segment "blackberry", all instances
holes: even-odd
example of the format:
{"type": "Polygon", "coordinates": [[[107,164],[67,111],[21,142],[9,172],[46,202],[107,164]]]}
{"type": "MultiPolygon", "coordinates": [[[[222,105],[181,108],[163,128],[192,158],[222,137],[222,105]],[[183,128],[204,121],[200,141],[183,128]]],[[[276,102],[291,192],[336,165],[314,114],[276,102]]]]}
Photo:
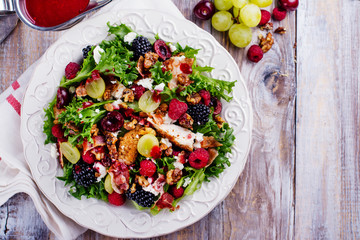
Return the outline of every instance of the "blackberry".
{"type": "Polygon", "coordinates": [[[96,180],[95,175],[95,171],[92,167],[92,165],[82,162],[78,162],[80,163],[75,164],[73,168],[73,175],[76,182],[76,183],[85,187],[88,187],[93,184],[96,180]]]}
{"type": "Polygon", "coordinates": [[[133,49],[135,59],[137,59],[141,56],[142,56],[146,55],[144,54],[152,50],[152,46],[148,39],[142,36],[139,36],[135,38],[132,43],[132,51],[133,49]]]}
{"type": "Polygon", "coordinates": [[[202,125],[208,122],[209,118],[210,110],[206,105],[202,104],[198,104],[194,105],[189,105],[187,112],[193,119],[195,124],[200,125],[202,125]]]}
{"type": "Polygon", "coordinates": [[[134,201],[139,205],[143,207],[150,207],[154,204],[155,200],[155,195],[150,192],[148,192],[144,190],[139,186],[137,186],[136,191],[133,193],[131,193],[131,189],[129,188],[126,193],[126,197],[129,199],[134,201]]]}
{"type": "Polygon", "coordinates": [[[91,50],[92,46],[90,45],[88,45],[88,46],[82,49],[83,57],[85,60],[87,58],[88,54],[91,50]]]}

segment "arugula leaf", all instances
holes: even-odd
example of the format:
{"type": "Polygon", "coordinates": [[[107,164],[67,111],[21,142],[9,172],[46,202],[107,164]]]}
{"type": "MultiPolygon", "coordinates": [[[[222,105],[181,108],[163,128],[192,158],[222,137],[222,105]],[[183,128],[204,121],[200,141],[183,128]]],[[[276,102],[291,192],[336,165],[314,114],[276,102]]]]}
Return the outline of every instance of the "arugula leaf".
{"type": "Polygon", "coordinates": [[[70,80],[66,79],[65,76],[62,79],[60,83],[60,86],[63,87],[68,87],[75,84],[80,82],[90,77],[91,75],[91,73],[94,69],[96,65],[95,61],[93,57],[93,48],[94,48],[93,46],[91,52],[90,50],[86,59],[84,59],[81,69],[77,75],[76,76],[76,77],[70,80]]]}
{"type": "Polygon", "coordinates": [[[108,194],[105,189],[104,184],[104,177],[101,181],[97,182],[86,188],[83,186],[77,184],[74,179],[72,170],[74,165],[69,162],[65,162],[63,170],[64,170],[64,175],[61,177],[56,177],[60,180],[65,182],[65,186],[70,185],[70,188],[69,193],[76,198],[80,200],[82,196],[86,196],[88,198],[95,198],[100,199],[104,201],[108,201],[108,197],[107,199],[108,194]]]}
{"type": "Polygon", "coordinates": [[[65,129],[65,136],[68,136],[68,141],[74,146],[82,143],[86,139],[91,142],[92,142],[91,134],[91,130],[92,126],[103,118],[106,114],[106,110],[100,110],[100,107],[108,103],[114,102],[113,100],[96,103],[82,110],[83,103],[87,101],[86,99],[74,98],[72,102],[66,107],[66,111],[62,112],[58,117],[59,123],[63,124],[67,123],[71,123],[75,124],[75,126],[79,127],[79,131],[74,133],[69,129],[65,129]]]}
{"type": "Polygon", "coordinates": [[[227,81],[212,78],[201,74],[200,68],[194,68],[193,73],[189,75],[189,78],[195,82],[191,84],[190,85],[185,87],[185,89],[181,92],[180,93],[181,96],[185,96],[194,93],[192,92],[197,92],[203,89],[205,89],[210,92],[212,96],[216,96],[218,99],[222,98],[229,102],[232,98],[225,93],[230,93],[235,85],[236,81],[229,82],[227,81]]]}
{"type": "Polygon", "coordinates": [[[129,27],[124,24],[116,25],[111,25],[110,22],[107,22],[107,25],[109,29],[108,32],[115,35],[120,37],[122,40],[124,37],[124,36],[131,32],[133,32],[133,30],[129,27]]]}
{"type": "Polygon", "coordinates": [[[176,45],[177,50],[174,53],[173,51],[173,55],[175,55],[179,53],[184,53],[185,57],[188,58],[196,58],[196,56],[198,53],[200,49],[195,49],[186,45],[184,49],[178,42],[176,45]]]}
{"type": "Polygon", "coordinates": [[[201,185],[205,178],[205,172],[204,174],[205,169],[203,168],[198,170],[190,167],[186,167],[187,171],[192,171],[193,173],[187,177],[190,177],[191,181],[191,182],[186,188],[184,192],[184,195],[192,195],[196,190],[200,189],[201,185]]]}
{"type": "Polygon", "coordinates": [[[162,72],[162,62],[158,61],[152,66],[151,70],[150,68],[151,75],[152,73],[151,77],[154,81],[155,84],[165,83],[167,86],[167,84],[172,78],[172,73],[169,71],[162,72]]]}
{"type": "Polygon", "coordinates": [[[53,122],[55,118],[53,109],[56,103],[56,96],[50,103],[46,109],[44,109],[45,113],[45,118],[43,127],[43,131],[46,135],[46,137],[45,144],[52,143],[56,143],[56,138],[52,135],[52,131],[51,130],[54,124],[53,122]]]}

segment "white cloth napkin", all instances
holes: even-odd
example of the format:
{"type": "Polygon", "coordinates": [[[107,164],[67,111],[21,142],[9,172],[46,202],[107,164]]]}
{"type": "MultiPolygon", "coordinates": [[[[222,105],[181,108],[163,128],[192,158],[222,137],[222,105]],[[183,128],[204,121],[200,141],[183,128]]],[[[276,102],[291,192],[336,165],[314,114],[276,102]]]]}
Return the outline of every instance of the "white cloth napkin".
{"type": "MultiPolygon", "coordinates": [[[[41,193],[33,179],[30,171],[24,157],[22,143],[20,137],[20,126],[21,104],[29,80],[37,64],[35,63],[30,67],[6,90],[0,96],[0,191],[0,205],[3,205],[11,197],[15,194],[21,192],[27,193],[32,199],[37,210],[48,227],[59,239],[74,239],[87,230],[86,227],[80,226],[70,219],[65,216],[41,193]]],[[[130,9],[153,9],[171,14],[179,17],[183,17],[181,13],[173,3],[169,0],[114,0],[113,2],[104,7],[95,14],[95,16],[106,12],[115,7],[123,10],[130,9]]]]}

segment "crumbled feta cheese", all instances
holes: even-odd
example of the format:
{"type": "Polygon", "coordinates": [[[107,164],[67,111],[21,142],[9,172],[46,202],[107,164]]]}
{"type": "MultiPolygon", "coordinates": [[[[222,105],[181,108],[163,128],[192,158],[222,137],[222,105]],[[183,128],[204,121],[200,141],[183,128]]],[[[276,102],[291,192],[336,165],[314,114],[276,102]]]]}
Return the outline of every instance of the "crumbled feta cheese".
{"type": "Polygon", "coordinates": [[[177,50],[176,46],[175,46],[171,43],[168,44],[168,45],[170,49],[171,52],[175,52],[177,50]]]}
{"type": "Polygon", "coordinates": [[[99,109],[95,109],[95,112],[98,113],[101,111],[99,109]]]}
{"type": "Polygon", "coordinates": [[[164,83],[160,83],[160,84],[155,86],[154,89],[155,90],[159,91],[163,91],[165,86],[165,84],[164,83]]]}
{"type": "Polygon", "coordinates": [[[79,117],[80,118],[84,117],[83,116],[80,112],[79,117]]]}
{"type": "Polygon", "coordinates": [[[97,64],[99,64],[101,58],[101,54],[99,54],[104,52],[104,51],[100,46],[96,46],[93,51],[93,56],[96,63],[97,64]]]}
{"type": "Polygon", "coordinates": [[[184,167],[185,166],[181,163],[177,161],[173,163],[174,167],[180,169],[181,171],[184,167]]]}
{"type": "Polygon", "coordinates": [[[160,192],[158,192],[154,189],[152,185],[151,184],[146,187],[143,187],[143,190],[149,192],[150,192],[156,196],[160,194],[160,192]]]}
{"type": "Polygon", "coordinates": [[[126,88],[123,84],[119,84],[117,87],[111,94],[114,98],[119,99],[123,96],[123,93],[126,88]]]}
{"type": "Polygon", "coordinates": [[[130,85],[134,82],[130,81],[129,80],[128,85],[130,85]]]}
{"type": "Polygon", "coordinates": [[[131,32],[127,34],[124,36],[124,41],[128,43],[129,44],[131,44],[134,39],[135,39],[137,35],[135,32],[131,32]]]}
{"type": "Polygon", "coordinates": [[[69,87],[69,92],[71,93],[75,93],[76,89],[74,86],[70,86],[72,87],[69,87]]]}
{"type": "Polygon", "coordinates": [[[179,57],[177,57],[178,60],[181,61],[185,60],[185,56],[183,55],[179,57]]]}
{"type": "Polygon", "coordinates": [[[120,105],[123,101],[120,99],[117,100],[112,103],[113,106],[118,107],[118,105],[120,105]]]}
{"type": "Polygon", "coordinates": [[[182,186],[185,187],[186,187],[191,183],[191,179],[188,177],[184,179],[184,182],[182,186]]]}
{"type": "Polygon", "coordinates": [[[203,140],[203,134],[201,133],[196,133],[195,136],[195,142],[193,146],[195,147],[193,148],[201,148],[201,143],[203,140]]]}
{"type": "Polygon", "coordinates": [[[106,169],[100,162],[96,162],[95,164],[94,162],[93,168],[101,175],[97,178],[97,182],[100,182],[102,178],[104,178],[105,177],[107,173],[106,169]]]}
{"type": "Polygon", "coordinates": [[[51,144],[51,149],[50,154],[51,152],[51,157],[56,159],[59,155],[57,148],[57,147],[56,143],[52,143],[54,144],[51,144]]]}
{"type": "Polygon", "coordinates": [[[102,102],[104,100],[101,98],[97,98],[97,101],[102,102]]]}
{"type": "Polygon", "coordinates": [[[163,124],[171,124],[177,121],[172,119],[167,115],[169,114],[166,114],[164,118],[164,120],[163,124]]]}
{"type": "Polygon", "coordinates": [[[143,87],[151,90],[153,86],[152,85],[152,84],[154,80],[150,78],[144,78],[146,79],[142,79],[138,81],[137,85],[139,85],[143,86],[143,87]]]}
{"type": "Polygon", "coordinates": [[[171,147],[172,145],[173,144],[169,141],[170,140],[166,138],[162,138],[160,142],[161,143],[165,144],[167,147],[171,147]]]}
{"type": "Polygon", "coordinates": [[[115,80],[110,81],[111,84],[116,84],[118,82],[115,80]]]}

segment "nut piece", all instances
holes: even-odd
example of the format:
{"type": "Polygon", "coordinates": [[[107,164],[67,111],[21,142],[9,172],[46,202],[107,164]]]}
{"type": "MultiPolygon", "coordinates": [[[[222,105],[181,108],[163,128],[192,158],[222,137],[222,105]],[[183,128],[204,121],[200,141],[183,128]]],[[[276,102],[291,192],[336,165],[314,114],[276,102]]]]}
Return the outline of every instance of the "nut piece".
{"type": "Polygon", "coordinates": [[[113,107],[112,103],[108,103],[104,105],[104,109],[110,112],[114,110],[114,105],[113,107]]]}
{"type": "Polygon", "coordinates": [[[135,182],[138,182],[140,186],[145,187],[149,186],[149,182],[146,180],[144,176],[142,176],[136,175],[135,178],[135,182]]]}
{"type": "Polygon", "coordinates": [[[128,89],[125,89],[123,93],[124,101],[125,102],[133,102],[134,100],[134,94],[132,90],[127,88],[128,89]]]}
{"type": "Polygon", "coordinates": [[[282,35],[286,33],[286,28],[282,27],[278,27],[274,32],[278,34],[281,34],[282,35]]]}
{"type": "Polygon", "coordinates": [[[159,57],[158,54],[152,52],[148,52],[145,54],[144,67],[144,68],[148,69],[154,65],[158,60],[159,57]]]}
{"type": "Polygon", "coordinates": [[[85,85],[83,84],[81,84],[76,88],[76,92],[75,90],[77,96],[80,97],[87,96],[87,92],[85,88],[85,85]]]}
{"type": "Polygon", "coordinates": [[[262,31],[267,30],[272,30],[273,28],[273,23],[269,22],[264,25],[260,27],[261,32],[262,31]]]}
{"type": "Polygon", "coordinates": [[[191,116],[187,113],[184,114],[180,117],[178,121],[181,126],[192,130],[193,129],[193,125],[194,121],[191,116]]]}
{"type": "Polygon", "coordinates": [[[166,114],[168,109],[168,105],[166,103],[162,103],[154,112],[154,114],[158,114],[164,117],[166,114]]]}
{"type": "Polygon", "coordinates": [[[170,185],[172,185],[179,181],[181,179],[182,175],[182,171],[180,169],[176,168],[175,169],[169,170],[166,175],[166,183],[170,185]]]}
{"type": "Polygon", "coordinates": [[[173,155],[173,151],[172,147],[170,147],[165,150],[165,155],[168,156],[172,156],[173,155]]]}
{"type": "Polygon", "coordinates": [[[178,74],[177,77],[178,83],[183,86],[187,86],[191,84],[192,83],[193,83],[188,76],[188,75],[181,73],[182,74],[178,74]]]}
{"type": "Polygon", "coordinates": [[[153,129],[149,127],[145,127],[143,128],[138,131],[139,135],[142,135],[151,134],[155,136],[156,136],[156,131],[153,129]]]}
{"type": "Polygon", "coordinates": [[[200,95],[201,94],[195,93],[190,95],[189,94],[186,98],[186,101],[193,105],[200,103],[201,99],[202,99],[200,95]]]}
{"type": "Polygon", "coordinates": [[[225,121],[222,117],[219,116],[221,115],[216,115],[214,121],[215,119],[215,123],[216,122],[218,127],[221,128],[222,128],[223,124],[225,121]]]}
{"type": "Polygon", "coordinates": [[[134,119],[130,122],[125,122],[124,124],[124,128],[129,131],[130,130],[131,130],[135,129],[136,125],[138,122],[136,119],[134,119]]]}
{"type": "Polygon", "coordinates": [[[260,41],[259,45],[264,53],[265,53],[270,50],[272,46],[274,43],[274,39],[272,38],[272,34],[269,32],[266,37],[265,39],[261,34],[259,37],[260,41]]]}
{"type": "Polygon", "coordinates": [[[91,128],[90,132],[91,136],[97,136],[99,132],[99,128],[97,128],[97,124],[94,124],[91,128]]]}

